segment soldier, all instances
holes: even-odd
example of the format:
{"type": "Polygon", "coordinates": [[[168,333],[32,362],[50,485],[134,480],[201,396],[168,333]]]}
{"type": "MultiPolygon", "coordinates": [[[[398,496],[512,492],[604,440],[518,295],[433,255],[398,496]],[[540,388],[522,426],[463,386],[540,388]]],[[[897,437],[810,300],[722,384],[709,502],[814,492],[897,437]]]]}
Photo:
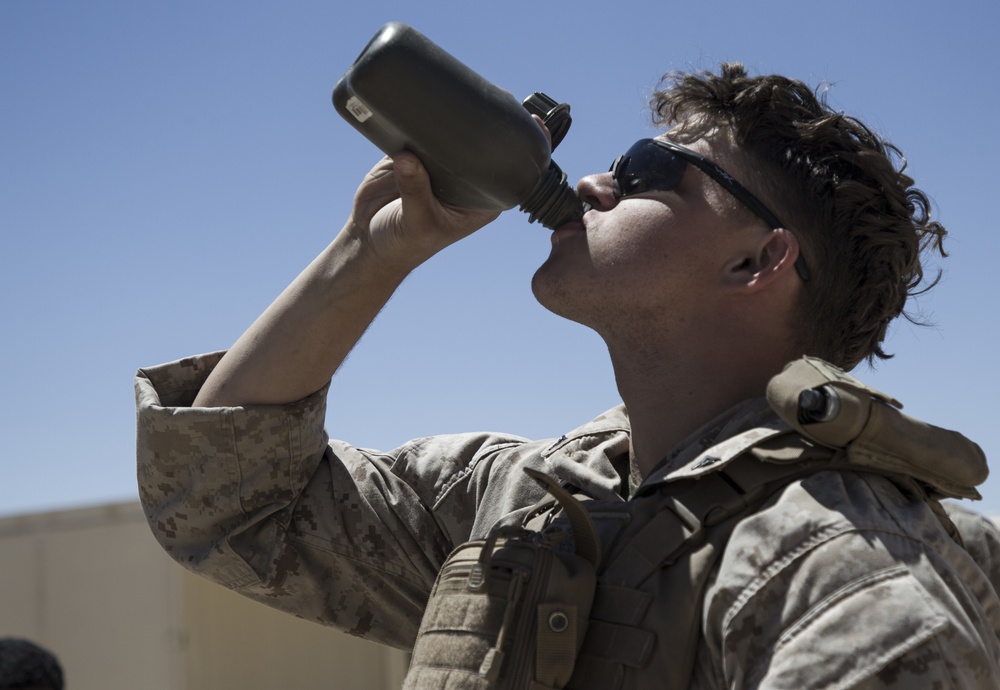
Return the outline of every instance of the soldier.
{"type": "Polygon", "coordinates": [[[64,686],[63,672],[58,660],[51,652],[26,639],[9,637],[0,639],[0,690],[63,690],[64,686]]]}
{"type": "MultiPolygon", "coordinates": [[[[623,404],[553,442],[477,433],[420,439],[383,454],[327,439],[323,427],[327,382],[406,275],[432,255],[490,222],[494,215],[446,206],[434,199],[421,162],[408,152],[379,162],[361,183],[344,229],[228,351],[141,370],[137,379],[140,492],[152,529],[166,550],[184,566],[269,605],[368,638],[404,648],[412,646],[434,577],[454,546],[518,520],[544,492],[519,470],[536,469],[603,501],[634,499],[654,480],[663,484],[721,458],[742,434],[773,426],[774,413],[762,397],[771,378],[805,353],[847,370],[864,360],[882,357],[886,329],[923,282],[923,250],[943,252],[944,227],[928,219],[928,200],[902,172],[897,150],[855,119],[835,113],[802,83],[779,76],[750,77],[740,64],[724,64],[718,73],[668,75],[652,101],[656,121],[670,129],[655,139],[637,141],[608,171],[583,178],[577,192],[592,207],[582,219],[553,231],[551,254],[532,279],[535,297],[551,312],[593,328],[607,343],[623,404]]],[[[588,661],[604,675],[575,675],[570,687],[659,687],[672,652],[663,642],[668,629],[690,632],[692,661],[678,688],[998,688],[1000,602],[988,580],[965,550],[935,496],[973,496],[981,475],[974,450],[919,473],[895,455],[897,472],[844,470],[816,471],[793,481],[732,527],[694,614],[674,621],[665,602],[655,601],[633,624],[646,646],[624,645],[588,661]]],[[[816,445],[798,438],[788,446],[769,446],[764,454],[807,456],[816,445]]]]}

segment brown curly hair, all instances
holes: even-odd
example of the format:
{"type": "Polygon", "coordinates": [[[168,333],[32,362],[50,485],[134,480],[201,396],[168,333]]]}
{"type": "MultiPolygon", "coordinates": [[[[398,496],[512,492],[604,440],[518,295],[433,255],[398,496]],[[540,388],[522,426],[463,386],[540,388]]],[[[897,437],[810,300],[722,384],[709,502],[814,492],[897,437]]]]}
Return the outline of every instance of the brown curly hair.
{"type": "Polygon", "coordinates": [[[741,63],[723,63],[719,75],[708,72],[667,74],[661,81],[651,101],[655,124],[669,126],[693,117],[706,118],[710,124],[729,128],[742,152],[764,172],[757,180],[743,180],[795,231],[812,274],[793,315],[805,351],[850,370],[863,359],[890,358],[882,348],[889,322],[901,314],[909,297],[930,290],[938,279],[921,289],[924,273],[921,258],[930,247],[947,256],[943,244],[946,228],[929,220],[930,202],[903,171],[907,165],[900,151],[861,122],[831,109],[822,97],[801,82],[780,76],[749,76],[741,63]]]}

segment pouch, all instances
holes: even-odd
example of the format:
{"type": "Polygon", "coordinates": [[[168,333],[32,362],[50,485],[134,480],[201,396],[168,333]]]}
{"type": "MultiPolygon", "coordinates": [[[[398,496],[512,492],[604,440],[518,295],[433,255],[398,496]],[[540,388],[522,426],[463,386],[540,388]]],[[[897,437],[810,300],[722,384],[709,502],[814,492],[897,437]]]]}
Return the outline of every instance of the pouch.
{"type": "Polygon", "coordinates": [[[559,500],[577,504],[569,512],[587,519],[573,521],[574,530],[591,530],[574,541],[574,550],[556,550],[568,533],[556,531],[537,532],[519,527],[499,527],[487,539],[469,542],[457,547],[446,560],[435,581],[413,650],[410,667],[402,688],[406,690],[524,690],[543,690],[563,688],[569,680],[585,635],[596,586],[597,553],[591,547],[598,541],[591,521],[578,501],[546,475],[526,470],[559,500]]]}

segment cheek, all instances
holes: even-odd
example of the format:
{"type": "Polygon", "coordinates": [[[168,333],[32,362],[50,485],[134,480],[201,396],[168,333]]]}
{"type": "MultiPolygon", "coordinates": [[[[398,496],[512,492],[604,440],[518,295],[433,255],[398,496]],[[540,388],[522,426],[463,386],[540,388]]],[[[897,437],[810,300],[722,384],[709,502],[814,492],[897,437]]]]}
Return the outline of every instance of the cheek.
{"type": "Polygon", "coordinates": [[[669,247],[676,232],[676,220],[668,208],[661,203],[652,200],[636,199],[625,201],[598,224],[592,234],[587,233],[595,260],[618,264],[626,261],[633,265],[662,259],[670,253],[669,247]]]}
{"type": "Polygon", "coordinates": [[[652,308],[664,302],[674,303],[680,295],[697,296],[711,290],[718,277],[721,264],[718,258],[724,250],[712,242],[712,235],[706,229],[690,225],[663,224],[656,226],[636,226],[635,232],[621,236],[602,251],[594,251],[595,267],[600,275],[611,277],[614,291],[630,296],[629,301],[652,308]]]}
{"type": "MultiPolygon", "coordinates": [[[[630,282],[647,278],[663,271],[676,272],[690,257],[690,233],[677,222],[677,218],[660,204],[649,203],[649,211],[625,214],[612,224],[602,225],[590,240],[594,264],[598,270],[615,271],[619,278],[630,282]]],[[[636,211],[647,211],[643,208],[636,211]]]]}

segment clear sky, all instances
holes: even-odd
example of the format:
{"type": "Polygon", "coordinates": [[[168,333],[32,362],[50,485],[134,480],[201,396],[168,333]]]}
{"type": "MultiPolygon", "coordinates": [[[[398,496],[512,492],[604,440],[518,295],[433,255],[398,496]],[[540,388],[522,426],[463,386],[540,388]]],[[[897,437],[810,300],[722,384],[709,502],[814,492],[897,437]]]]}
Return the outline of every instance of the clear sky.
{"type": "MultiPolygon", "coordinates": [[[[329,99],[333,85],[381,24],[393,20],[409,23],[498,85],[521,97],[539,89],[573,105],[574,125],[555,157],[572,179],[603,169],[636,138],[654,135],[645,108],[650,90],[668,69],[712,69],[722,60],[742,60],[754,73],[784,73],[815,85],[826,82],[833,105],[864,119],[902,148],[918,185],[927,190],[952,237],[940,287],[914,307],[935,322],[933,329],[898,324],[886,345],[898,357],[859,376],[903,401],[911,414],[970,436],[995,460],[999,458],[996,264],[1000,243],[994,211],[1000,150],[996,50],[1000,5],[996,0],[789,2],[422,2],[148,2],[4,0],[0,4],[0,351],[0,515],[135,499],[133,377],[136,368],[228,346],[341,228],[357,183],[381,154],[335,114],[329,99]]],[[[414,436],[486,428],[536,437],[556,436],[619,402],[603,344],[591,332],[547,314],[531,298],[529,277],[548,254],[548,233],[512,210],[487,229],[436,257],[406,281],[334,381],[328,424],[331,434],[363,446],[390,448],[414,436]]],[[[1000,515],[1000,472],[984,486],[983,511],[1000,515]]]]}

